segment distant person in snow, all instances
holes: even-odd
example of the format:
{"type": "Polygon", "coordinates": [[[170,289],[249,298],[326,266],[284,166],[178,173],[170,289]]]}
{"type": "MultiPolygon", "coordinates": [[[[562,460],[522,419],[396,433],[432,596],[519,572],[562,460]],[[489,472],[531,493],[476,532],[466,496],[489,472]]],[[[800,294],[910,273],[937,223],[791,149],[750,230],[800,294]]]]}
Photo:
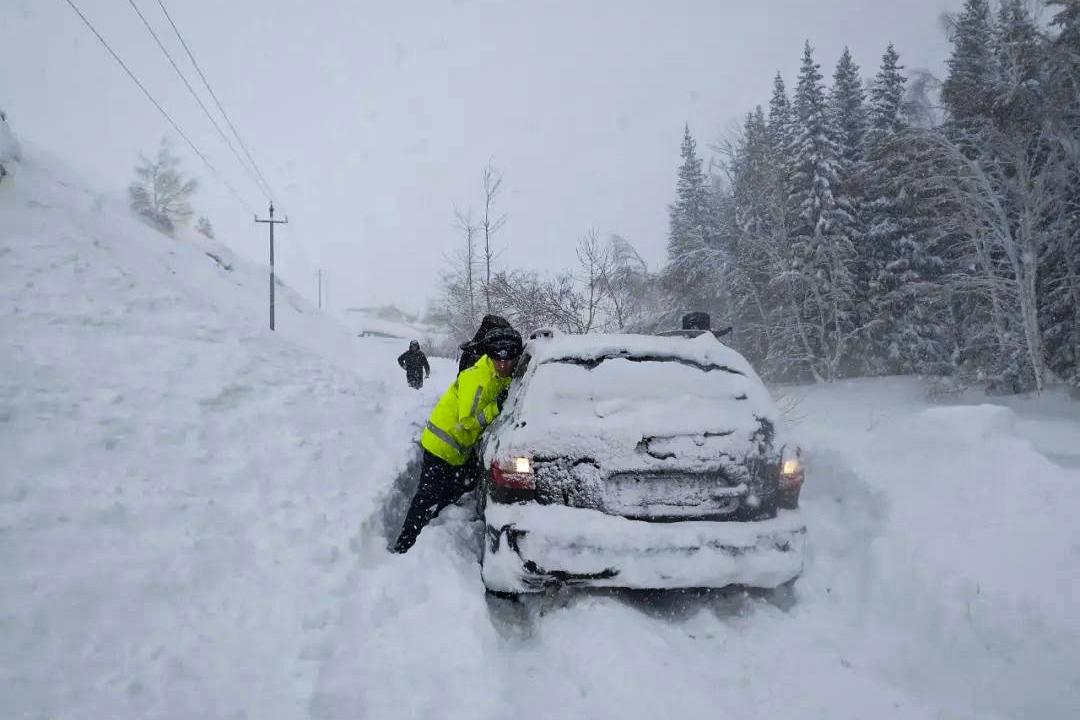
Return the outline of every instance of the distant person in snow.
{"type": "Polygon", "coordinates": [[[438,402],[423,431],[421,441],[423,456],[418,487],[413,497],[399,536],[392,549],[394,553],[404,553],[414,544],[423,527],[449,505],[475,486],[481,466],[473,452],[482,434],[501,411],[496,399],[508,387],[523,346],[521,335],[511,328],[495,328],[485,335],[481,344],[482,354],[479,360],[460,374],[438,402]]]}
{"type": "Polygon", "coordinates": [[[409,386],[415,389],[422,388],[424,379],[430,376],[430,368],[427,358],[420,348],[419,341],[413,340],[410,344],[409,349],[398,358],[397,363],[406,371],[406,378],[409,386]]]}
{"type": "Polygon", "coordinates": [[[481,347],[483,340],[487,333],[496,328],[511,328],[510,323],[504,318],[497,315],[489,314],[484,316],[478,330],[472,340],[462,343],[459,347],[461,354],[459,358],[459,373],[472,366],[484,354],[481,347]]]}

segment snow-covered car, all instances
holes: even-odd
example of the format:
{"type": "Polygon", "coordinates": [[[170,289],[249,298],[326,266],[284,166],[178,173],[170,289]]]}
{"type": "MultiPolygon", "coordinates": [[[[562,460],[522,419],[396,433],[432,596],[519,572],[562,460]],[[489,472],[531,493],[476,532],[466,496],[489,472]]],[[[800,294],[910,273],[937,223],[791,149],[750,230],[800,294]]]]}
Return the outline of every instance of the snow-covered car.
{"type": "Polygon", "coordinates": [[[485,468],[478,497],[486,528],[481,573],[489,591],[513,594],[540,590],[558,584],[636,588],[745,587],[774,588],[793,582],[802,571],[806,529],[797,506],[804,475],[796,453],[778,438],[778,416],[768,391],[747,361],[708,332],[695,337],[632,335],[557,335],[528,342],[503,411],[487,434],[483,457],[485,468]]]}

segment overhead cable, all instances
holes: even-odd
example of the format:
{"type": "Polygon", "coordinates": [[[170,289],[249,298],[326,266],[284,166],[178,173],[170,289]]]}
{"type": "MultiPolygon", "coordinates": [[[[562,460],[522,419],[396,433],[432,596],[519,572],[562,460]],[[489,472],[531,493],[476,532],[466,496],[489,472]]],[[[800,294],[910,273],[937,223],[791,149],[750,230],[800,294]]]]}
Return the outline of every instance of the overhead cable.
{"type": "Polygon", "coordinates": [[[171,65],[201,109],[242,167],[255,184],[263,191],[259,179],[237,151],[235,145],[225,133],[209,111],[156,33],[146,18],[133,0],[129,0],[129,3],[171,65]]]}
{"type": "Polygon", "coordinates": [[[271,187],[253,157],[247,145],[243,140],[217,96],[164,4],[162,0],[157,1],[185,51],[203,82],[217,107],[226,121],[262,183],[264,190],[273,202],[276,199],[271,187]]]}
{"type": "Polygon", "coordinates": [[[73,9],[116,61],[173,128],[185,141],[212,173],[216,177],[220,180],[242,206],[251,214],[255,214],[251,207],[199,149],[147,89],[102,36],[72,0],[65,0],[69,6],[73,9]]]}

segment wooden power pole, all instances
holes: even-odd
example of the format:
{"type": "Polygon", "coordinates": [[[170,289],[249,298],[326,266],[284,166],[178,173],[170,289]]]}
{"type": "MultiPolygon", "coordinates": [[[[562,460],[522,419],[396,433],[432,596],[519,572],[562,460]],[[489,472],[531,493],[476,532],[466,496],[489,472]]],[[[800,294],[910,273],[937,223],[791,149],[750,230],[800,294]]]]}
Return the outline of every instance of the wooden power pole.
{"type": "Polygon", "coordinates": [[[271,202],[269,206],[269,219],[259,219],[256,215],[255,220],[256,223],[265,223],[269,224],[269,246],[270,268],[270,300],[269,304],[270,330],[275,331],[275,283],[274,260],[274,224],[288,224],[287,216],[284,220],[275,220],[273,203],[271,202]]]}

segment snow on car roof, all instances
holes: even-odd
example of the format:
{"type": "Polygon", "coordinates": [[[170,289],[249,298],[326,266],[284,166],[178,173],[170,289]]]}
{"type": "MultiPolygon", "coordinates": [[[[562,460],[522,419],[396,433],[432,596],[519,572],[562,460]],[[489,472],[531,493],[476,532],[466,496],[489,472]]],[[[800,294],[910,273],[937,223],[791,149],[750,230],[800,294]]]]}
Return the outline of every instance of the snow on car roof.
{"type": "Polygon", "coordinates": [[[578,335],[539,339],[529,344],[532,370],[529,382],[515,394],[517,423],[505,439],[508,446],[543,455],[586,457],[602,462],[608,470],[637,468],[643,463],[666,467],[663,461],[645,456],[635,450],[643,440],[680,445],[680,453],[687,457],[699,454],[713,458],[719,453],[735,458],[745,453],[764,419],[775,423],[776,412],[767,390],[748,363],[740,354],[707,334],[695,338],[634,335],[578,335]]]}
{"type": "Polygon", "coordinates": [[[704,368],[727,369],[746,376],[760,383],[760,379],[742,355],[722,343],[708,332],[694,338],[629,334],[561,335],[533,340],[528,344],[528,351],[535,362],[542,363],[569,360],[593,361],[606,358],[629,357],[646,357],[660,359],[682,360],[704,368]]]}

